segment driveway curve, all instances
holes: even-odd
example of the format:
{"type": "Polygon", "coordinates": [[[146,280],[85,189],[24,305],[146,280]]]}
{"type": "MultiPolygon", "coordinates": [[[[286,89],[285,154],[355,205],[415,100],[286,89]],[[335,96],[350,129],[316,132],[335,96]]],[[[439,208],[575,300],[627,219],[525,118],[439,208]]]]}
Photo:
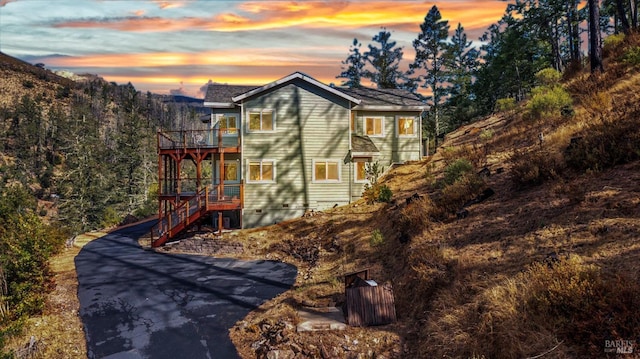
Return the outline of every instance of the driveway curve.
{"type": "Polygon", "coordinates": [[[139,246],[136,239],[151,228],[153,221],[121,229],[86,244],[75,259],[79,285],[80,314],[85,329],[88,358],[237,358],[238,354],[229,337],[229,330],[235,323],[264,302],[289,289],[295,281],[297,270],[294,266],[274,261],[245,261],[193,255],[166,254],[145,250],[139,246]]]}

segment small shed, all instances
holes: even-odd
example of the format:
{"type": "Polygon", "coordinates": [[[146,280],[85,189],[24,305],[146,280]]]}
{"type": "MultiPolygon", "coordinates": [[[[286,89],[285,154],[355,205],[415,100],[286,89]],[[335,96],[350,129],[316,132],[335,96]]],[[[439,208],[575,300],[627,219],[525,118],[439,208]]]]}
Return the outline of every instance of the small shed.
{"type": "Polygon", "coordinates": [[[352,326],[369,326],[390,324],[397,321],[393,291],[391,285],[379,285],[374,281],[369,278],[369,272],[367,268],[366,270],[352,273],[345,275],[346,309],[347,323],[352,326]]]}

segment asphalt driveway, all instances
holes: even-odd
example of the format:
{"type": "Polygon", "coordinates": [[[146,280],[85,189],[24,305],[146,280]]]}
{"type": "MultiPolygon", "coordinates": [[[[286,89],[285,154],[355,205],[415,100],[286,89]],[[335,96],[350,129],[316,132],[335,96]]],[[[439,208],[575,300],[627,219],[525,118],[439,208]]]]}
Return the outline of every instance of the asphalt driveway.
{"type": "Polygon", "coordinates": [[[119,230],[86,244],[75,260],[79,286],[80,314],[86,331],[88,358],[237,358],[238,354],[230,340],[228,331],[235,323],[261,304],[290,288],[298,271],[294,266],[274,261],[246,261],[191,255],[166,254],[143,250],[134,239],[147,232],[154,222],[148,222],[119,230]]]}

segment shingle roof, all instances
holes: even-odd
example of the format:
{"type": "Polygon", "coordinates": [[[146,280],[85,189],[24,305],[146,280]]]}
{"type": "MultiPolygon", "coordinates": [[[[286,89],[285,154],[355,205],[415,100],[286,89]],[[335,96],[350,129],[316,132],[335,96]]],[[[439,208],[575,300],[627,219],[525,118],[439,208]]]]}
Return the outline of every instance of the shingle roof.
{"type": "Polygon", "coordinates": [[[260,86],[246,85],[237,85],[215,84],[209,84],[205,98],[203,102],[218,103],[233,103],[232,98],[239,95],[243,94],[259,87],[260,86]]]}
{"type": "Polygon", "coordinates": [[[363,153],[375,153],[380,152],[378,148],[368,136],[363,136],[352,134],[351,140],[352,144],[352,151],[354,154],[363,153]]]}
{"type": "Polygon", "coordinates": [[[265,91],[274,86],[297,78],[301,78],[316,85],[349,99],[357,105],[353,109],[376,110],[392,110],[419,111],[425,109],[426,105],[422,102],[418,96],[406,90],[398,89],[380,89],[363,87],[357,88],[352,88],[330,87],[302,73],[296,72],[286,77],[263,86],[232,85],[218,84],[209,84],[204,101],[206,106],[216,104],[223,107],[231,106],[235,103],[234,99],[241,100],[255,92],[265,91]]]}
{"type": "Polygon", "coordinates": [[[380,89],[364,87],[358,88],[336,88],[339,90],[361,100],[361,104],[355,108],[359,108],[386,107],[407,107],[418,110],[427,107],[424,103],[420,101],[419,97],[406,90],[398,89],[380,89]]]}

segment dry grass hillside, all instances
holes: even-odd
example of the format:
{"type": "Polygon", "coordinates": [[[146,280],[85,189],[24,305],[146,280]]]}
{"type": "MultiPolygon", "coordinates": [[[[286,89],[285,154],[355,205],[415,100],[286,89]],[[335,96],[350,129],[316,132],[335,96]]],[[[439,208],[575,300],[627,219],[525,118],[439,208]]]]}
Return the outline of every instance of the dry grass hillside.
{"type": "Polygon", "coordinates": [[[531,107],[526,104],[467,125],[450,134],[436,156],[394,168],[381,179],[394,191],[391,203],[367,204],[363,201],[322,213],[269,227],[226,234],[227,240],[243,243],[245,256],[283,260],[298,265],[299,275],[294,288],[253,312],[230,332],[243,358],[256,358],[256,348],[291,349],[301,357],[389,358],[393,357],[508,358],[538,357],[573,358],[616,356],[612,341],[633,341],[635,356],[640,350],[640,76],[637,64],[625,60],[629,52],[638,51],[638,40],[631,40],[608,57],[606,74],[592,76],[587,73],[574,74],[561,84],[573,98],[573,110],[532,116],[531,107]],[[344,299],[342,275],[369,267],[374,280],[393,284],[399,323],[371,328],[350,328],[343,332],[297,333],[286,324],[295,324],[297,307],[339,305],[344,299]],[[274,337],[271,328],[280,326],[286,335],[274,337]],[[406,199],[415,194],[421,198],[408,204],[406,199]]]}

